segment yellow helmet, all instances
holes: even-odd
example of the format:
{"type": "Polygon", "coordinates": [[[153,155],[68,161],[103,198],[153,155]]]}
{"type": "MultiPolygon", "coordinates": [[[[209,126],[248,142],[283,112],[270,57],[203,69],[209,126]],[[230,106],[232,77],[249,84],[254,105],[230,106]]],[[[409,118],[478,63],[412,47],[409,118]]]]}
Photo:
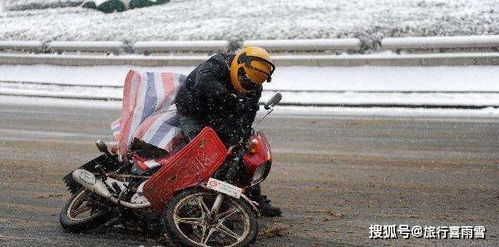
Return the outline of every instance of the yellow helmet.
{"type": "Polygon", "coordinates": [[[252,91],[259,85],[260,85],[266,81],[270,82],[272,73],[274,72],[275,66],[271,61],[269,53],[263,49],[258,47],[245,47],[237,52],[230,65],[230,76],[233,87],[240,93],[247,93],[252,91]]]}

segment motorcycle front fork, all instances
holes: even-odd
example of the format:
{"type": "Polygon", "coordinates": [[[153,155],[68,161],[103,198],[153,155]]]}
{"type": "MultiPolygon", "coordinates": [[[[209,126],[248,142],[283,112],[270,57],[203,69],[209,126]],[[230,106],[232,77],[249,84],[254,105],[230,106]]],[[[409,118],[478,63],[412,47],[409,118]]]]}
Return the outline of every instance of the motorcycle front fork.
{"type": "Polygon", "coordinates": [[[223,193],[218,193],[213,205],[213,206],[210,211],[210,215],[217,215],[220,208],[225,197],[223,193]]]}

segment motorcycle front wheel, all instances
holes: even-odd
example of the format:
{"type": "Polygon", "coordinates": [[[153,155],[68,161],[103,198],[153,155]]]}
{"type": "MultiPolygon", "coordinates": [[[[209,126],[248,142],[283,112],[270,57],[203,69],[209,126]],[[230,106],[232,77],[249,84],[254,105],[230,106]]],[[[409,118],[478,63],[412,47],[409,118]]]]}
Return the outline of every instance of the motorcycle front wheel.
{"type": "Polygon", "coordinates": [[[92,191],[81,189],[75,193],[62,209],[60,215],[60,224],[66,231],[76,233],[93,229],[107,222],[112,217],[112,213],[107,209],[95,203],[95,200],[92,200],[92,191]]]}
{"type": "Polygon", "coordinates": [[[225,196],[217,213],[211,213],[218,192],[198,189],[190,189],[176,195],[168,204],[163,214],[162,221],[165,231],[171,240],[176,244],[180,246],[189,246],[193,247],[206,246],[247,246],[255,242],[258,232],[258,224],[256,215],[246,201],[228,196],[225,196]]]}

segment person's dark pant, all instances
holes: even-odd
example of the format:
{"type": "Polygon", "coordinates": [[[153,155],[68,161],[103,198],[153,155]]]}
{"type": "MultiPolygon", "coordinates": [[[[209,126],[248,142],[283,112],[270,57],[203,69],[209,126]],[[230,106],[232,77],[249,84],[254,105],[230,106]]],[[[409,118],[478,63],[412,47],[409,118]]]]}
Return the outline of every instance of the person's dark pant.
{"type": "Polygon", "coordinates": [[[187,136],[189,140],[190,140],[194,139],[205,126],[204,126],[196,119],[192,117],[179,114],[179,118],[180,126],[185,136],[187,136]]]}
{"type": "Polygon", "coordinates": [[[260,184],[258,184],[247,188],[244,194],[250,199],[258,202],[261,198],[262,194],[261,193],[261,188],[260,184]]]}

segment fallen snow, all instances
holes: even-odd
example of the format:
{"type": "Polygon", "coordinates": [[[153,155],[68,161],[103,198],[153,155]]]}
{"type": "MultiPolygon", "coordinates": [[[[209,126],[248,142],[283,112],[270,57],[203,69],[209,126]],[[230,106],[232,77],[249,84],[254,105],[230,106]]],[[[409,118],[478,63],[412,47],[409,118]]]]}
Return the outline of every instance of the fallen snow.
{"type": "Polygon", "coordinates": [[[195,67],[148,67],[126,66],[108,66],[72,67],[45,65],[0,65],[0,80],[18,80],[42,82],[50,82],[69,83],[91,85],[123,85],[126,75],[130,69],[155,72],[156,71],[169,71],[183,74],[187,74],[195,67]]]}
{"type": "MultiPolygon", "coordinates": [[[[344,67],[293,67],[282,66],[276,69],[271,83],[266,83],[264,89],[281,90],[342,90],[363,91],[367,90],[380,91],[494,91],[499,92],[499,66],[447,66],[425,67],[396,67],[376,66],[344,67]]],[[[8,80],[69,83],[91,85],[122,85],[127,72],[131,69],[146,71],[167,71],[184,74],[188,74],[195,67],[152,67],[118,66],[72,67],[44,65],[0,65],[0,81],[8,80]]]]}
{"type": "MultiPolygon", "coordinates": [[[[321,93],[299,92],[282,92],[284,97],[282,101],[284,103],[297,105],[302,104],[331,105],[384,105],[388,106],[395,105],[428,105],[451,106],[499,106],[499,93],[451,93],[376,93],[361,93],[353,91],[342,93],[321,93]]],[[[274,93],[267,92],[262,95],[262,98],[270,98],[274,93]]]]}
{"type": "Polygon", "coordinates": [[[73,7],[81,5],[85,0],[2,0],[5,4],[8,10],[17,10],[15,11],[24,10],[43,9],[52,8],[73,7]]]}
{"type": "MultiPolygon", "coordinates": [[[[488,119],[493,118],[495,123],[499,118],[499,108],[486,108],[469,110],[471,109],[434,109],[412,108],[396,108],[398,107],[388,108],[377,107],[371,108],[359,108],[337,107],[308,107],[286,106],[280,106],[276,108],[274,117],[279,117],[279,115],[293,116],[307,118],[311,115],[320,116],[328,118],[337,118],[341,116],[348,117],[367,117],[399,117],[403,118],[408,117],[428,117],[435,118],[439,117],[446,118],[465,118],[458,121],[462,122],[469,118],[474,120],[472,121],[481,121],[476,118],[487,118],[482,121],[489,121],[488,119]]],[[[419,119],[411,119],[415,121],[419,119]]]]}
{"type": "MultiPolygon", "coordinates": [[[[275,1],[261,0],[246,1],[231,0],[175,0],[163,5],[131,10],[122,13],[104,14],[97,11],[75,7],[3,12],[0,16],[0,40],[39,40],[43,41],[64,40],[106,40],[127,42],[165,40],[240,40],[263,39],[303,39],[357,37],[362,40],[365,49],[374,49],[381,37],[434,36],[499,34],[499,2],[495,0],[342,0],[275,1]]],[[[51,0],[55,5],[74,4],[73,0],[59,1],[51,0]]],[[[28,0],[32,3],[44,1],[28,0]]]]}
{"type": "MultiPolygon", "coordinates": [[[[282,102],[287,104],[350,105],[400,105],[477,106],[499,106],[499,66],[415,67],[390,67],[365,66],[361,67],[280,67],[275,73],[273,81],[264,86],[265,92],[262,97],[263,102],[276,91],[282,91],[284,97],[282,102]]],[[[0,69],[0,94],[62,97],[114,99],[119,100],[122,96],[122,88],[79,87],[10,83],[1,81],[14,81],[57,82],[63,84],[68,84],[121,86],[130,66],[69,67],[43,65],[15,66],[2,65],[0,69]]],[[[167,71],[188,74],[194,67],[130,67],[142,71],[167,71]]]]}
{"type": "MultiPolygon", "coordinates": [[[[278,106],[274,112],[270,117],[273,118],[286,117],[305,118],[309,119],[311,114],[317,117],[331,118],[344,117],[401,117],[399,118],[414,117],[447,118],[451,120],[459,117],[458,121],[466,121],[466,119],[473,119],[473,121],[492,121],[497,122],[499,119],[499,108],[469,109],[434,109],[412,108],[359,108],[337,107],[308,107],[286,106],[278,106]]],[[[16,106],[23,105],[31,105],[57,107],[72,107],[94,109],[121,109],[122,103],[118,101],[102,101],[80,100],[54,99],[22,97],[0,96],[0,104],[16,106]]],[[[262,110],[259,114],[263,114],[262,110]]]]}

